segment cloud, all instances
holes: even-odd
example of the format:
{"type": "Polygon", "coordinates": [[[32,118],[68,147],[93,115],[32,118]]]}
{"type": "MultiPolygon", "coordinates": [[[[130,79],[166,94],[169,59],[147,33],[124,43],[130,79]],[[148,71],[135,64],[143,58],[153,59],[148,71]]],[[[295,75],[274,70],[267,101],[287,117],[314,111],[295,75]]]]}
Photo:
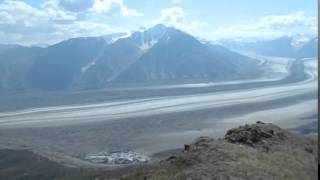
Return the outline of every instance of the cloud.
{"type": "Polygon", "coordinates": [[[0,43],[17,43],[27,45],[42,43],[50,44],[73,37],[84,36],[91,36],[108,34],[116,31],[105,23],[97,22],[79,18],[78,13],[65,10],[60,5],[58,0],[50,0],[45,2],[38,8],[33,7],[23,1],[11,0],[5,0],[0,5],[0,43]]]}
{"type": "Polygon", "coordinates": [[[132,9],[130,9],[126,6],[124,5],[123,0],[94,0],[94,4],[93,5],[89,10],[91,12],[99,14],[111,15],[115,15],[119,14],[123,16],[143,16],[143,14],[132,9]]]}
{"type": "Polygon", "coordinates": [[[114,31],[115,30],[108,25],[103,23],[99,23],[90,21],[76,21],[72,23],[67,25],[60,24],[56,24],[55,27],[58,31],[56,31],[60,33],[68,36],[69,37],[74,37],[93,36],[98,36],[105,35],[109,33],[114,31]]]}
{"type": "Polygon", "coordinates": [[[93,0],[59,0],[59,6],[63,7],[66,10],[76,12],[84,12],[86,11],[93,6],[94,2],[93,0]]]}
{"type": "MultiPolygon", "coordinates": [[[[52,20],[53,20],[72,21],[77,19],[77,14],[73,12],[67,11],[64,10],[60,8],[60,2],[57,0],[49,0],[40,5],[42,9],[37,11],[43,11],[43,15],[44,14],[50,18],[52,20]]],[[[34,8],[32,8],[35,10],[38,10],[34,8]]]]}
{"type": "Polygon", "coordinates": [[[73,13],[65,11],[63,11],[57,8],[57,6],[54,1],[48,1],[45,3],[41,5],[42,9],[38,9],[31,6],[22,1],[7,0],[0,4],[0,14],[4,16],[0,19],[0,24],[26,24],[30,26],[34,25],[34,24],[52,20],[53,21],[69,21],[76,20],[76,15],[73,13]]]}
{"type": "Polygon", "coordinates": [[[180,7],[172,7],[170,8],[166,8],[161,10],[161,15],[159,19],[157,20],[159,23],[163,23],[173,25],[177,25],[181,23],[185,18],[185,14],[182,8],[180,7]]]}
{"type": "Polygon", "coordinates": [[[312,16],[308,16],[305,12],[296,12],[291,14],[285,15],[279,15],[265,16],[255,23],[235,25],[218,27],[214,32],[214,38],[217,39],[225,38],[226,39],[245,39],[249,40],[264,39],[270,39],[278,37],[287,35],[302,34],[317,34],[317,18],[312,16]]]}
{"type": "Polygon", "coordinates": [[[166,8],[161,10],[161,14],[159,18],[151,22],[153,23],[150,24],[164,24],[169,26],[173,26],[177,28],[185,31],[191,33],[196,33],[199,29],[207,26],[208,24],[205,22],[192,20],[188,20],[184,11],[181,7],[176,6],[174,7],[166,8]]]}
{"type": "Polygon", "coordinates": [[[182,0],[172,0],[172,3],[175,4],[179,4],[183,2],[182,0]]]}

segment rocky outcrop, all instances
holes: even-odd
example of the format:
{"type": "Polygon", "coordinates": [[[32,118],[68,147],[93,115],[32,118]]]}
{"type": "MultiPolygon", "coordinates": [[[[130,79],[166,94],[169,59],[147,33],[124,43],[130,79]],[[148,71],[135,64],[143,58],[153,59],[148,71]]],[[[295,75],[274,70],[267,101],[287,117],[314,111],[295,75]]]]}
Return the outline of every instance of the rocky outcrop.
{"type": "Polygon", "coordinates": [[[156,164],[143,167],[135,173],[124,178],[128,180],[134,179],[155,180],[161,179],[162,180],[192,179],[197,180],[207,179],[220,180],[282,180],[286,179],[295,180],[316,180],[318,173],[317,165],[318,155],[317,143],[313,140],[305,137],[303,135],[295,134],[271,124],[260,122],[255,124],[242,126],[228,131],[223,139],[215,140],[208,137],[201,137],[191,144],[185,145],[183,151],[156,164]]]}

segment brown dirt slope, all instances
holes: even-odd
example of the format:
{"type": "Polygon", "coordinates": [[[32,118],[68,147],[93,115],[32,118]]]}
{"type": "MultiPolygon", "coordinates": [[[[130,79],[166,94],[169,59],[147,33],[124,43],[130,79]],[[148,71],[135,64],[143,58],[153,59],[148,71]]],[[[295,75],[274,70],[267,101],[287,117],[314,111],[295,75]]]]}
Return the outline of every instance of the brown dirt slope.
{"type": "Polygon", "coordinates": [[[195,180],[289,180],[316,180],[318,175],[318,154],[317,143],[313,140],[298,134],[295,134],[271,124],[260,122],[255,123],[257,124],[247,125],[229,130],[223,139],[216,140],[206,137],[202,137],[198,139],[193,143],[185,146],[184,150],[180,153],[156,164],[147,166],[142,168],[133,174],[123,178],[126,180],[195,180]]]}

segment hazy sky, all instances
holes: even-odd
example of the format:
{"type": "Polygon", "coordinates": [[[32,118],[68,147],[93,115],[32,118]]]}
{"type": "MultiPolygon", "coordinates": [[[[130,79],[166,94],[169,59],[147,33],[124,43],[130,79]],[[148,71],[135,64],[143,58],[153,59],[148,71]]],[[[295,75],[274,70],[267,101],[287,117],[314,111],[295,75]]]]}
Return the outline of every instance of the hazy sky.
{"type": "Polygon", "coordinates": [[[0,0],[0,43],[41,44],[50,44],[73,37],[86,36],[95,36],[124,31],[136,30],[142,27],[149,27],[159,23],[171,25],[197,36],[211,40],[223,38],[252,39],[264,39],[273,38],[285,35],[302,34],[316,35],[317,29],[317,0],[46,0],[48,1],[40,0],[0,0]]]}

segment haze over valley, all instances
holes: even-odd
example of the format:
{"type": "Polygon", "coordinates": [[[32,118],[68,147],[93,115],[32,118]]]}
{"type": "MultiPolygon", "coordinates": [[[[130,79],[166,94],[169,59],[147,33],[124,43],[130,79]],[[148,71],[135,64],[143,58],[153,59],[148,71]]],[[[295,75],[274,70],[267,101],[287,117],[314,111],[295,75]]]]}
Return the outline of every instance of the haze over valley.
{"type": "MultiPolygon", "coordinates": [[[[40,155],[46,164],[59,169],[60,165],[70,168],[83,168],[82,173],[95,173],[102,169],[115,176],[126,174],[143,164],[152,164],[164,159],[179,151],[184,144],[189,144],[199,137],[222,138],[227,130],[242,125],[261,121],[279,126],[285,133],[290,132],[302,134],[312,139],[317,139],[318,107],[318,36],[314,31],[314,17],[302,12],[262,17],[255,24],[220,26],[214,31],[215,39],[208,35],[205,23],[190,21],[180,7],[184,1],[172,1],[176,6],[161,11],[161,16],[155,20],[140,24],[147,27],[132,28],[132,23],[127,22],[130,31],[114,30],[109,33],[103,33],[110,27],[100,24],[101,19],[129,17],[146,18],[139,8],[131,10],[124,1],[110,1],[110,9],[99,10],[97,4],[104,3],[106,9],[108,2],[95,1],[87,8],[88,4],[70,5],[79,1],[50,1],[39,6],[18,1],[8,0],[0,4],[0,14],[11,13],[10,7],[27,6],[41,17],[38,24],[31,19],[29,28],[47,29],[41,26],[57,28],[65,33],[49,33],[47,38],[31,32],[13,39],[7,31],[14,25],[7,25],[0,20],[0,27],[5,27],[3,31],[9,34],[6,41],[0,31],[0,152],[9,158],[11,150],[23,151],[18,156],[22,158],[40,155]],[[66,27],[68,23],[74,24],[82,22],[86,24],[85,28],[89,33],[76,32],[76,28],[71,31],[66,27]],[[42,14],[57,11],[55,19],[48,19],[42,14]],[[92,18],[92,28],[83,18],[92,18]],[[191,25],[203,27],[203,30],[193,30],[191,25]],[[301,31],[308,26],[312,26],[311,31],[301,31]],[[29,36],[36,40],[29,42],[29,36]],[[54,26],[45,23],[52,22],[54,26]],[[118,12],[112,15],[107,13],[118,12]]],[[[274,129],[278,128],[259,122],[257,126],[274,129]]],[[[8,171],[1,171],[0,165],[0,178],[8,171]]],[[[190,147],[185,145],[184,153],[190,147]]]]}
{"type": "Polygon", "coordinates": [[[266,54],[260,56],[258,51],[231,51],[220,45],[202,42],[188,34],[172,27],[158,25],[144,31],[138,31],[128,35],[116,34],[111,42],[105,37],[95,37],[70,39],[46,48],[26,47],[10,47],[1,54],[3,66],[6,70],[7,76],[2,76],[2,89],[4,93],[8,90],[14,92],[0,98],[9,103],[4,104],[0,115],[1,141],[10,147],[29,146],[43,153],[55,153],[62,151],[68,154],[84,154],[111,148],[128,149],[151,155],[155,153],[179,147],[181,143],[206,134],[218,137],[228,128],[260,119],[278,124],[289,129],[314,122],[315,118],[308,118],[316,115],[317,63],[313,53],[300,58],[296,57],[277,57],[266,54]],[[287,113],[288,109],[297,109],[297,114],[287,113]],[[63,137],[69,132],[73,132],[67,140],[63,137]],[[11,62],[17,63],[8,71],[11,62]],[[270,113],[279,115],[279,117],[269,116],[270,113]],[[5,57],[15,57],[16,59],[5,59],[5,57]],[[165,137],[171,137],[163,143],[165,137]],[[27,92],[19,95],[21,90],[27,92]],[[113,131],[115,125],[118,131],[113,131]],[[16,136],[22,137],[17,141],[16,136]],[[33,142],[37,138],[37,145],[33,142]],[[20,98],[25,100],[19,103],[20,98]],[[23,74],[17,73],[18,69],[23,74]]]}

